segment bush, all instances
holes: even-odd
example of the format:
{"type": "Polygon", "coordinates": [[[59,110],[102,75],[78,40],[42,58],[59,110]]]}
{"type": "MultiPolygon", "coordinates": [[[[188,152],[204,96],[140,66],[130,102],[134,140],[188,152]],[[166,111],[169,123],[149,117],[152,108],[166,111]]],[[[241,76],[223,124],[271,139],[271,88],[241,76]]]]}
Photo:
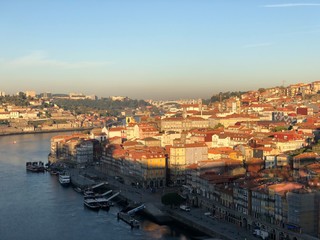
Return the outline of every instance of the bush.
{"type": "Polygon", "coordinates": [[[168,193],[164,195],[163,195],[161,199],[162,204],[167,205],[174,206],[172,205],[177,206],[181,204],[186,200],[184,199],[177,193],[168,193]]]}

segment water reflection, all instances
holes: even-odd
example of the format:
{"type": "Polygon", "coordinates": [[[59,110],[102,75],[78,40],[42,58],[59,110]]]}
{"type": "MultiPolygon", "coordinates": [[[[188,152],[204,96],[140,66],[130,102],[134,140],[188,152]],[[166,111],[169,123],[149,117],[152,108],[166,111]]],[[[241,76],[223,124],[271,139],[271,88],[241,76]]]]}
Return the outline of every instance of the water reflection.
{"type": "Polygon", "coordinates": [[[25,163],[28,161],[40,161],[47,162],[47,156],[50,149],[50,138],[58,134],[44,134],[8,136],[0,137],[0,188],[2,192],[0,196],[0,239],[11,239],[54,240],[58,239],[81,240],[93,239],[98,240],[119,240],[126,239],[131,240],[163,239],[184,240],[189,239],[186,233],[177,228],[173,228],[168,226],[161,226],[146,220],[142,220],[142,228],[133,230],[127,225],[121,221],[117,221],[116,213],[120,210],[116,207],[111,208],[109,212],[102,211],[94,212],[83,207],[83,197],[70,188],[64,188],[59,184],[56,176],[52,176],[47,173],[30,173],[25,170],[25,163]]]}

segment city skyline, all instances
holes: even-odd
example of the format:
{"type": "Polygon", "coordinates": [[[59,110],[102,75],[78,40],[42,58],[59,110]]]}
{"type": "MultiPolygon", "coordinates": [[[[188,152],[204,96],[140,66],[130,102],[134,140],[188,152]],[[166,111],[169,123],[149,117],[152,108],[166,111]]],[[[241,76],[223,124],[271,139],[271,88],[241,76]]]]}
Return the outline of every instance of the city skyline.
{"type": "Polygon", "coordinates": [[[319,80],[317,61],[320,51],[317,40],[320,34],[320,21],[318,17],[320,6],[320,1],[214,1],[162,1],[154,2],[142,1],[81,1],[73,2],[58,1],[52,2],[34,1],[30,2],[14,1],[2,3],[0,18],[0,28],[3,36],[0,40],[0,65],[1,91],[11,94],[21,90],[34,90],[38,93],[43,92],[63,93],[81,92],[87,95],[92,94],[103,97],[118,95],[142,99],[209,98],[218,92],[255,90],[261,87],[271,87],[319,80]]]}

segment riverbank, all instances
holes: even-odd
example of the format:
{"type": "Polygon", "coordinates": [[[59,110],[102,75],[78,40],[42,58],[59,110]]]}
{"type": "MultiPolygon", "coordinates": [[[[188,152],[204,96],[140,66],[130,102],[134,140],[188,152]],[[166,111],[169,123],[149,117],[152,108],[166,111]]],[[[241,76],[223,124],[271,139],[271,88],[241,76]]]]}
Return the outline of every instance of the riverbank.
{"type": "Polygon", "coordinates": [[[164,192],[169,192],[172,190],[169,188],[164,191],[158,191],[157,193],[153,193],[145,189],[140,189],[132,187],[131,185],[122,183],[111,177],[106,176],[92,167],[84,169],[72,169],[71,180],[73,185],[83,187],[95,184],[102,181],[108,182],[108,189],[115,191],[121,191],[118,201],[121,202],[125,202],[130,204],[141,203],[145,204],[146,208],[143,210],[142,214],[151,220],[159,224],[168,224],[174,222],[182,226],[186,229],[192,229],[195,231],[200,232],[208,236],[219,239],[237,240],[246,239],[255,239],[252,235],[244,229],[240,228],[217,219],[212,218],[205,215],[205,210],[200,208],[192,208],[190,212],[183,211],[178,208],[174,209],[164,206],[161,202],[161,197],[164,192]]]}
{"type": "Polygon", "coordinates": [[[60,238],[71,240],[86,240],[94,238],[96,240],[117,240],[121,239],[132,240],[146,240],[150,239],[173,240],[194,240],[195,234],[187,229],[173,224],[159,225],[145,217],[137,217],[141,224],[141,228],[137,230],[132,230],[127,224],[117,220],[117,213],[122,209],[117,204],[108,211],[92,211],[83,205],[83,197],[70,187],[63,187],[59,182],[57,176],[46,173],[35,173],[26,171],[26,161],[41,161],[45,162],[48,154],[47,150],[50,149],[50,139],[57,134],[56,133],[44,134],[24,135],[0,137],[0,175],[2,180],[1,185],[3,190],[0,198],[2,203],[1,216],[6,221],[0,221],[0,239],[9,239],[56,240],[60,238]],[[15,140],[17,144],[12,144],[15,140]],[[36,225],[38,230],[34,229],[36,225]]]}
{"type": "Polygon", "coordinates": [[[91,130],[94,128],[92,127],[88,128],[68,128],[60,129],[44,130],[30,131],[26,131],[8,132],[0,132],[0,136],[8,136],[17,135],[34,134],[52,133],[65,132],[82,131],[91,130]]]}

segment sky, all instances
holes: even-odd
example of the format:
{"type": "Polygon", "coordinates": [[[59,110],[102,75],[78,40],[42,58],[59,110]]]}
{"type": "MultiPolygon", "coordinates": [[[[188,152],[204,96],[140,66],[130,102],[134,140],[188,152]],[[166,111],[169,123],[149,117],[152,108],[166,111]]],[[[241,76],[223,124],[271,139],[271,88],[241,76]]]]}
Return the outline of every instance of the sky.
{"type": "Polygon", "coordinates": [[[320,80],[320,0],[297,1],[292,0],[128,0],[2,0],[0,4],[0,90],[10,94],[20,91],[33,90],[37,92],[66,93],[74,92],[105,97],[118,95],[138,99],[163,99],[209,98],[214,94],[226,91],[244,91],[290,84],[320,80]]]}

